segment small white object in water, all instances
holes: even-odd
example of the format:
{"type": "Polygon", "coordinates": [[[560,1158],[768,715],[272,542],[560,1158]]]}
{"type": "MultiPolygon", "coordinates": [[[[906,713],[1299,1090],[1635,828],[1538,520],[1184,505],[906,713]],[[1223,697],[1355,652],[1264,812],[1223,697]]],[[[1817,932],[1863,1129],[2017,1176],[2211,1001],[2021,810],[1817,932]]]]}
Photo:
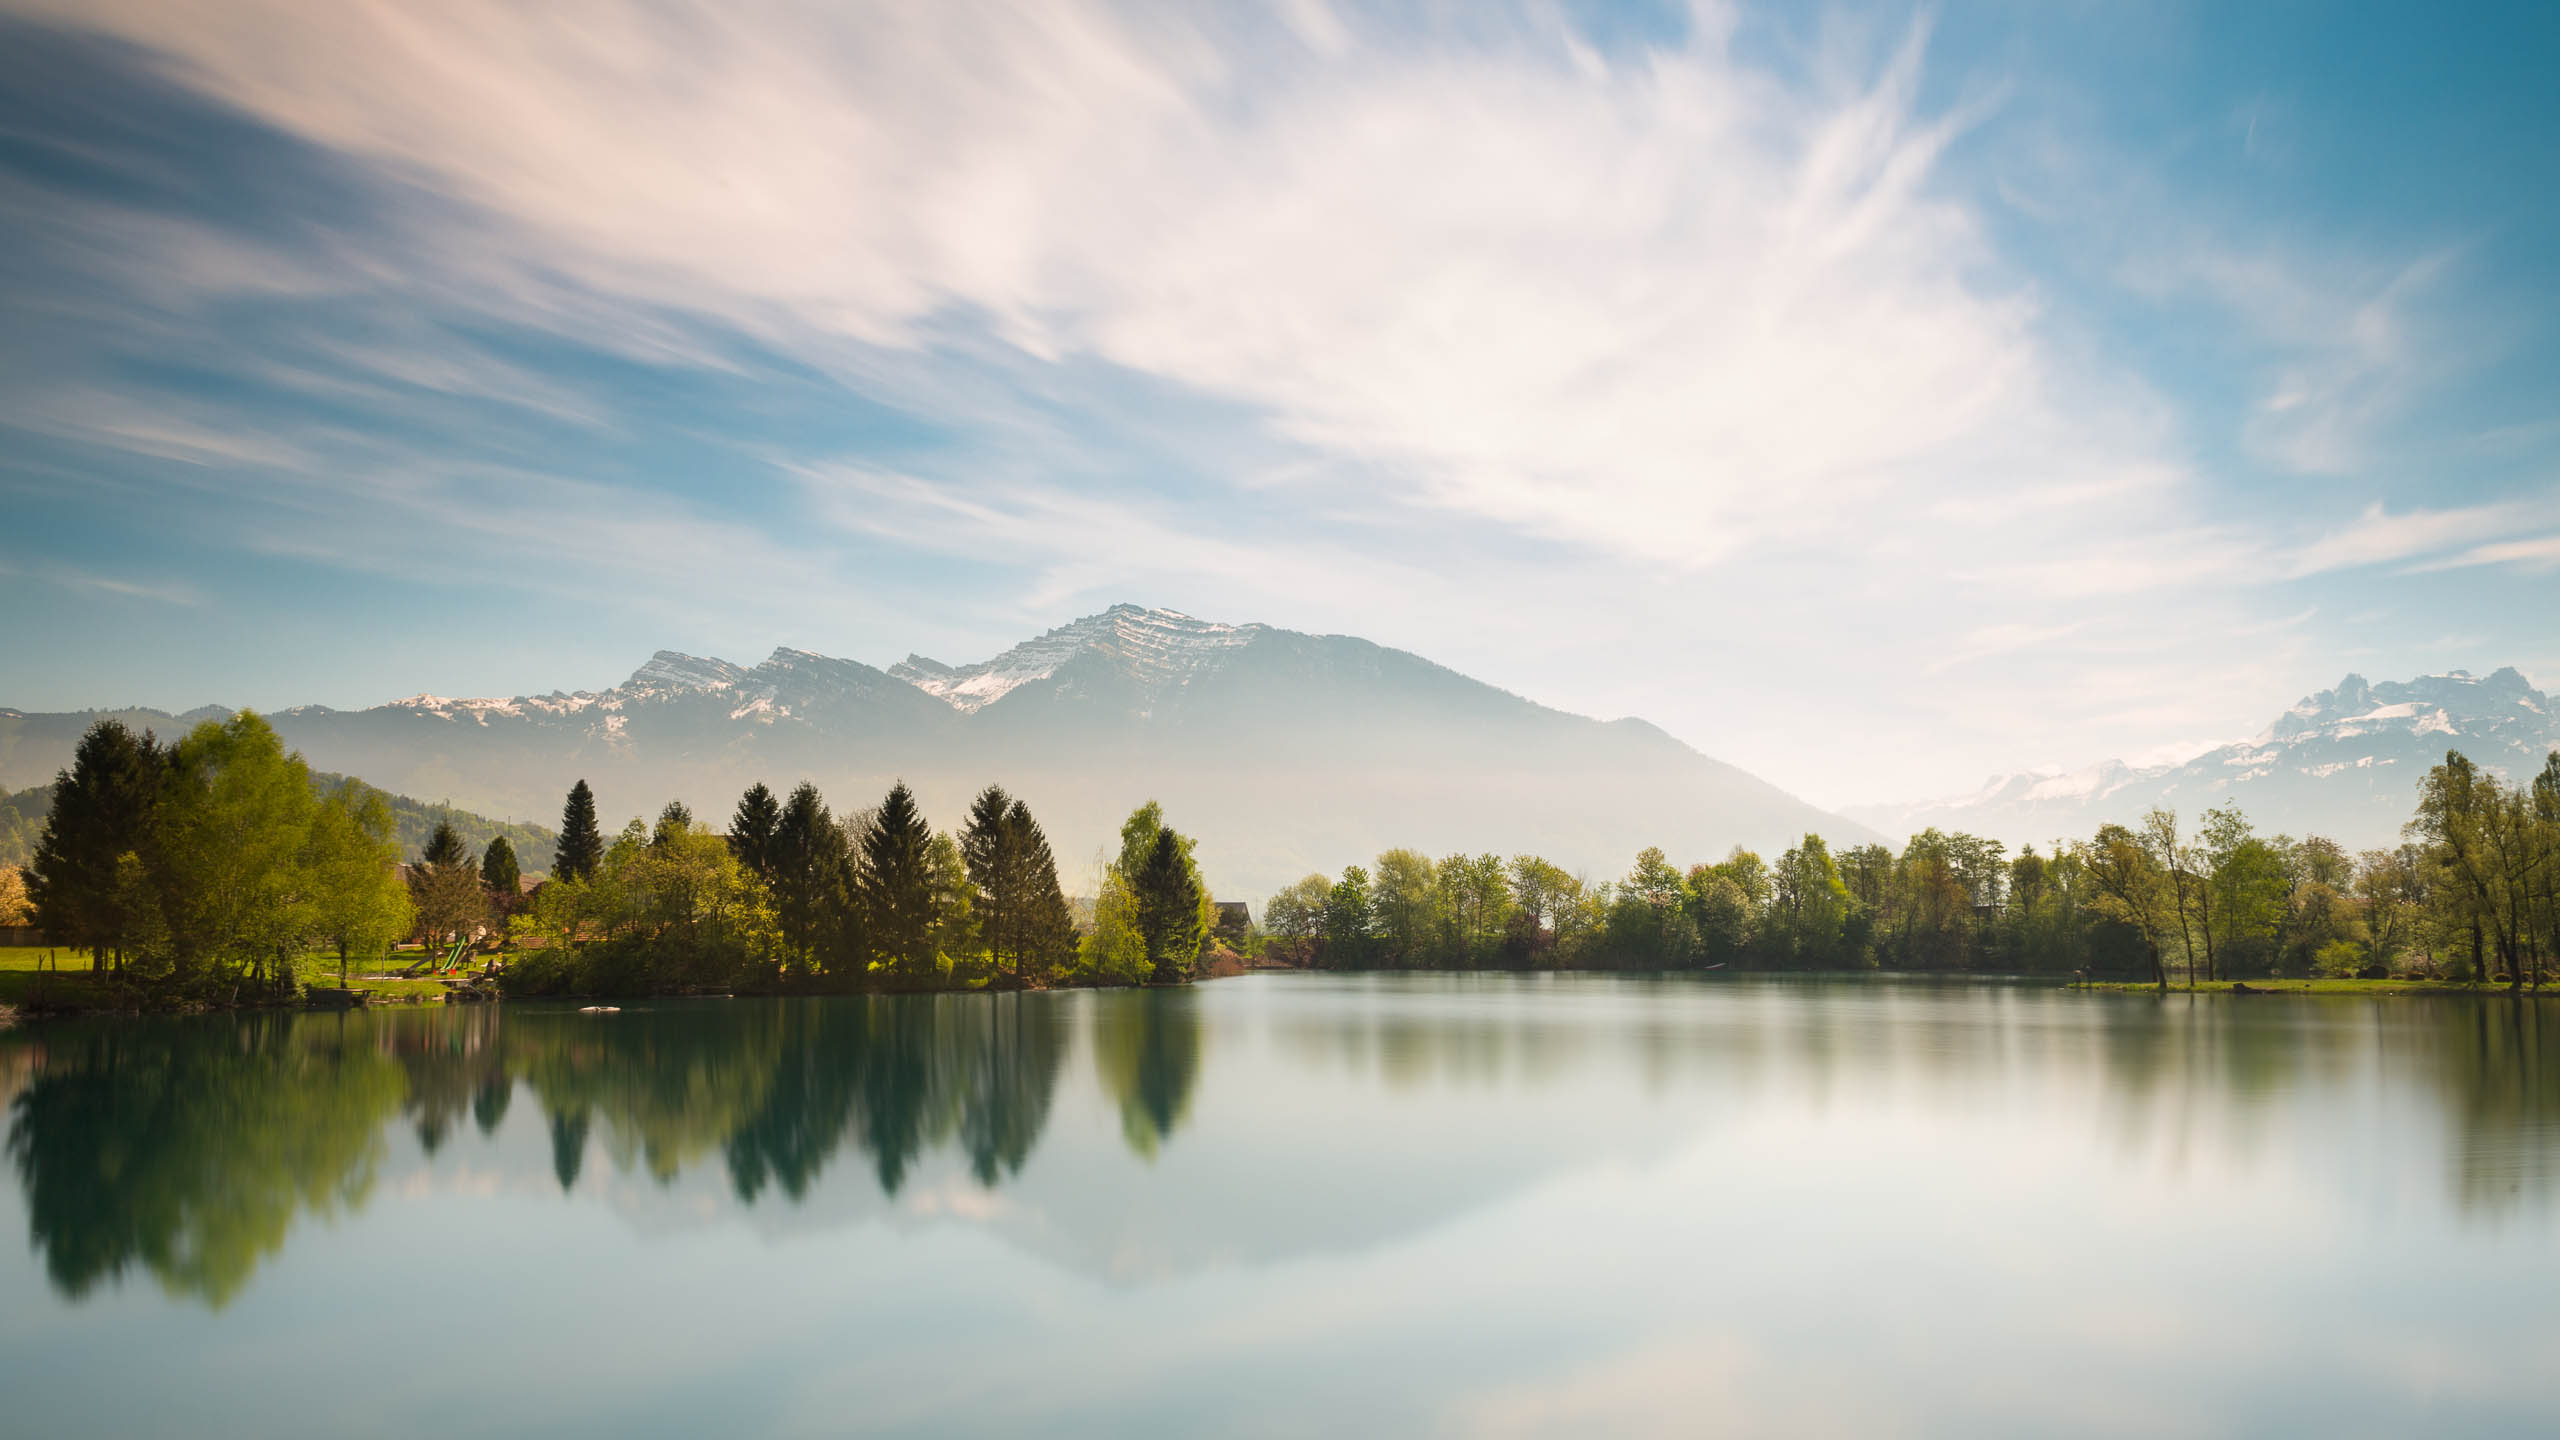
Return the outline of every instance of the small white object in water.
{"type": "Polygon", "coordinates": [[[609,1006],[590,1005],[581,1008],[579,1013],[604,1014],[619,1013],[619,1007],[609,1006]]]}

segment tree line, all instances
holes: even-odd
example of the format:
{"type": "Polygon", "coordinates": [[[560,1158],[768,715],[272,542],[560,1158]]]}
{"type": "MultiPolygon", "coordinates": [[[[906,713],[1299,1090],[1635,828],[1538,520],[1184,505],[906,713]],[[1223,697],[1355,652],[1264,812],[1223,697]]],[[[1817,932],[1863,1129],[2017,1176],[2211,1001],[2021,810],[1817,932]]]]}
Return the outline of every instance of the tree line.
{"type": "Polygon", "coordinates": [[[110,719],[94,724],[54,786],[27,887],[37,920],[55,941],[88,950],[111,982],[152,992],[256,998],[290,993],[297,956],[318,948],[348,964],[379,958],[413,935],[432,947],[502,937],[517,949],[503,975],[510,993],[651,993],[700,989],[906,989],[1181,983],[1193,977],[1216,915],[1188,836],[1173,829],[1152,800],[1132,813],[1102,873],[1090,923],[1079,928],[1063,893],[1050,843],[1027,805],[993,785],[980,792],[956,833],[934,830],[903,783],[874,807],[840,819],[809,783],[780,798],[762,782],[744,792],[724,832],[699,822],[680,801],[606,839],[584,779],[567,793],[550,879],[525,893],[522,865],[503,831],[475,855],[449,819],[436,825],[414,863],[402,864],[397,815],[383,794],[351,780],[321,787],[260,717],[244,711],[166,745],[110,719]]]}
{"type": "Polygon", "coordinates": [[[1998,840],[1928,829],[1897,851],[1871,843],[1836,852],[1815,834],[1770,861],[1747,849],[1682,869],[1649,847],[1625,876],[1597,885],[1535,855],[1456,854],[1439,859],[1397,848],[1331,878],[1311,874],[1269,899],[1262,922],[1278,957],[1332,968],[1889,970],[2123,976],[2157,983],[2280,976],[2411,975],[2535,985],[2560,957],[2560,751],[2528,782],[2508,786],[2455,751],[2428,773],[2401,846],[2352,854],[2326,838],[2260,834],[2235,806],[2212,808],[2189,830],[2171,810],[2153,809],[2138,825],[2103,824],[2090,839],[2009,853],[1998,840]]]}
{"type": "Polygon", "coordinates": [[[1176,984],[1190,980],[1208,939],[1214,912],[1188,837],[1170,827],[1153,800],[1137,808],[1122,826],[1120,852],[1102,866],[1091,922],[1080,928],[1061,888],[1053,849],[1027,804],[992,784],[977,794],[957,832],[936,832],[902,782],[873,807],[839,818],[812,783],[780,797],[760,782],[741,795],[725,831],[713,831],[680,802],[667,804],[652,827],[634,820],[608,843],[598,827],[593,792],[580,780],[566,796],[555,870],[514,926],[527,951],[508,966],[514,993],[625,993],[748,985],[792,990],[1034,988],[1063,984],[1176,984]]]}

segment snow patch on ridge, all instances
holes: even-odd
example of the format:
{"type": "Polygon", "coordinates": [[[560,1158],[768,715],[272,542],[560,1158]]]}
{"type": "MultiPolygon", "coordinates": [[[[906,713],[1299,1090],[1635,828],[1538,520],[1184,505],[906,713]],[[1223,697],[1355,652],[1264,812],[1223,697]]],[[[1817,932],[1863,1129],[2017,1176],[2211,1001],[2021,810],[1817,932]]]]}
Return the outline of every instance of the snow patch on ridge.
{"type": "Polygon", "coordinates": [[[1091,650],[1107,653],[1150,689],[1179,685],[1232,650],[1250,643],[1269,627],[1209,622],[1178,612],[1123,604],[1052,630],[978,664],[956,667],[915,654],[886,672],[965,713],[974,713],[1023,685],[1049,678],[1076,656],[1091,650]]]}

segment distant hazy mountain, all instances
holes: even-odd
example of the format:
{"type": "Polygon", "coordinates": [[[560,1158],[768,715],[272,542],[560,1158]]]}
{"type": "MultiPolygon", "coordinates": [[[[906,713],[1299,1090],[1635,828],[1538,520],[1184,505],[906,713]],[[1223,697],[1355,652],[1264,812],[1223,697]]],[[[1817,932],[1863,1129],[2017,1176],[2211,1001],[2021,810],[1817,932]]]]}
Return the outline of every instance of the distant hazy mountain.
{"type": "Polygon", "coordinates": [[[2560,718],[2551,699],[2510,667],[2481,679],[2463,670],[2374,685],[2351,673],[2335,688],[2300,700],[2253,740],[2219,748],[2181,764],[2134,768],[2113,760],[2070,773],[2019,773],[1995,777],[1973,795],[1911,805],[1854,808],[1846,813],[1897,838],[1930,826],[1993,836],[2013,844],[2085,837],[2106,821],[2132,821],[2153,806],[2171,806],[2189,820],[2208,807],[2235,800],[2261,831],[2324,835],[2357,849],[2393,845],[2415,805],[2419,782],[2453,748],[2511,781],[2529,778],[2560,743],[2560,718]]]}
{"type": "MultiPolygon", "coordinates": [[[[1207,622],[1172,612],[1119,605],[964,667],[913,655],[889,670],[785,648],[753,666],[663,651],[610,690],[475,700],[421,695],[356,712],[304,706],[269,717],[313,765],[494,815],[551,820],[572,780],[588,778],[610,823],[681,797],[705,820],[722,825],[746,783],[814,780],[840,810],[873,804],[895,777],[908,780],[938,824],[956,823],[973,791],[992,780],[1025,797],[1049,829],[1072,892],[1135,804],[1156,797],[1177,826],[1198,835],[1209,881],[1227,895],[1260,896],[1310,870],[1336,871],[1395,844],[1429,851],[1534,851],[1599,877],[1620,873],[1646,844],[1685,859],[1714,858],[1737,842],[1772,851],[1813,830],[1842,841],[1869,838],[1858,826],[1817,809],[1638,720],[1598,721],[1549,709],[1408,654],[1358,639],[1207,622]]],[[[31,784],[60,768],[90,716],[0,714],[0,787],[31,784]]]]}

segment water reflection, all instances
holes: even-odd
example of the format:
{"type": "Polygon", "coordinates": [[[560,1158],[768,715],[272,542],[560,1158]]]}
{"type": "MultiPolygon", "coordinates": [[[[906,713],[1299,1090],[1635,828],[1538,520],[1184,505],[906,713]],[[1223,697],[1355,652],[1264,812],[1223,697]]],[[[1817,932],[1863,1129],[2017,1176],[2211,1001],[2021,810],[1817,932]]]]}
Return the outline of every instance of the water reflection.
{"type": "Polygon", "coordinates": [[[1810,1107],[1888,1101],[1959,1116],[2011,1105],[2109,1142],[2127,1168],[2213,1157],[2241,1167],[2277,1141],[2313,1150],[2382,1106],[2423,1107],[2457,1212],[2487,1222],[2549,1211],[2560,1188],[2560,1032],[2537,1005],[2493,1000],[2251,1001],[1932,985],[1476,979],[1368,982],[1292,977],[1186,991],[673,1004],[602,1016],[508,1006],[364,1015],[268,1015],[31,1028],[0,1037],[0,1098],[32,1243],[56,1292],[73,1299],[134,1270],[176,1295],[222,1306],[283,1246],[297,1219],[363,1208],[404,1126],[424,1157],[522,1134],[525,1172],[574,1195],[594,1158],[661,1188],[706,1172],[743,1206],[805,1207],[843,1158],[860,1192],[897,1200],[937,1155],[985,1191],[1023,1184],[1069,1074],[1090,1074],[1090,1097],[1126,1155],[1072,1154],[1030,1244],[1122,1276],[1234,1257],[1250,1244],[1342,1249],[1438,1221],[1570,1166],[1651,1096],[1679,1097],[1685,1115],[1742,1114],[1770,1094],[1810,1107]],[[1246,1120],[1201,1118],[1202,1096],[1294,1095],[1246,1120]],[[1145,1188],[1176,1146],[1198,1147],[1179,1177],[1145,1188]],[[1599,1072],[1636,1076],[1636,1092],[1567,1082],[1599,1072]],[[1090,1046],[1091,1070],[1069,1070],[1075,1044],[1090,1046]]]}
{"type": "Polygon", "coordinates": [[[7,1146],[25,1196],[31,1240],[56,1288],[74,1298],[138,1265],[169,1290],[220,1305],[239,1292],[261,1259],[280,1249],[298,1212],[326,1214],[363,1205],[383,1151],[382,1129],[403,1100],[401,1069],[359,1029],[287,1015],[260,1015],[214,1025],[158,1025],[48,1033],[38,1045],[34,1076],[11,1104],[7,1146]]]}
{"type": "Polygon", "coordinates": [[[1094,1023],[1094,1047],[1098,1080],[1119,1106],[1124,1138],[1134,1153],[1152,1159],[1186,1117],[1201,1063],[1202,1043],[1197,991],[1159,990],[1114,997],[1097,1012],[1094,1023]]]}

